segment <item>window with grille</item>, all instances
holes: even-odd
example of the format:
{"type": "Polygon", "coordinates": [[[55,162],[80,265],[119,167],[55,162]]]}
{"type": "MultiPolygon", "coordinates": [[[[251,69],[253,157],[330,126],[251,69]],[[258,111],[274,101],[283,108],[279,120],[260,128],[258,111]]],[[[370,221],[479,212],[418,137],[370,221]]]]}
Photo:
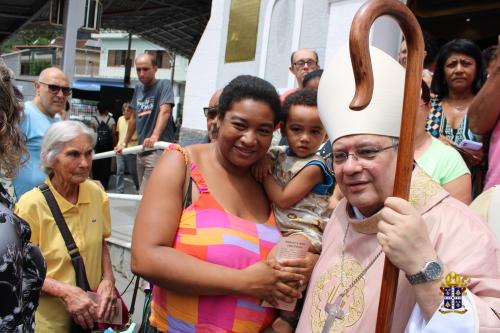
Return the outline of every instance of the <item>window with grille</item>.
{"type": "MultiPolygon", "coordinates": [[[[127,57],[127,50],[108,50],[108,55],[107,66],[110,67],[120,67],[125,66],[127,57]]],[[[130,58],[133,60],[135,59],[135,50],[131,50],[130,58]]],[[[132,61],[132,67],[134,65],[132,61]]]]}
{"type": "Polygon", "coordinates": [[[161,50],[147,50],[144,52],[151,55],[155,58],[156,62],[158,68],[164,68],[166,69],[171,68],[170,59],[170,57],[167,51],[161,50]]]}

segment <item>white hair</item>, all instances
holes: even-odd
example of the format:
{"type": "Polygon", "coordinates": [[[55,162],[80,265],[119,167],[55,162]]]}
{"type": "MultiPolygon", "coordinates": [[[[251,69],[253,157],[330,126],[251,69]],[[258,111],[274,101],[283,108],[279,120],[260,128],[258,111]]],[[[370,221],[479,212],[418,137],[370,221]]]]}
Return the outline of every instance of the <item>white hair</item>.
{"type": "Polygon", "coordinates": [[[41,154],[40,154],[42,169],[48,175],[52,174],[53,169],[50,167],[55,158],[60,152],[64,146],[64,144],[74,139],[80,135],[83,134],[87,136],[91,142],[92,148],[95,144],[96,140],[96,135],[94,131],[81,122],[79,121],[66,120],[57,122],[50,126],[44,136],[41,147],[41,154]]]}

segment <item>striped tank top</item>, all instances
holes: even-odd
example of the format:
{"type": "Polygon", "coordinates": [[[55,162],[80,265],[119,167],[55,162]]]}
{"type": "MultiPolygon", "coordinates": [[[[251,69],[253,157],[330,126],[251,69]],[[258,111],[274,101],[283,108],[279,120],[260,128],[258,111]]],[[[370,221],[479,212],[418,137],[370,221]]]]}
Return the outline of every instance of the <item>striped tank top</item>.
{"type": "MultiPolygon", "coordinates": [[[[272,249],[279,241],[281,236],[272,213],[266,222],[262,224],[242,219],[224,210],[211,194],[200,172],[195,163],[191,163],[191,176],[200,193],[199,198],[183,211],[173,247],[178,250],[204,261],[240,270],[260,261],[265,260],[272,249]]],[[[154,286],[150,320],[151,324],[158,330],[164,332],[258,332],[270,325],[276,316],[274,309],[260,306],[261,300],[242,296],[200,296],[186,295],[177,291],[167,290],[154,286]]],[[[182,148],[172,147],[186,154],[182,148]]]]}

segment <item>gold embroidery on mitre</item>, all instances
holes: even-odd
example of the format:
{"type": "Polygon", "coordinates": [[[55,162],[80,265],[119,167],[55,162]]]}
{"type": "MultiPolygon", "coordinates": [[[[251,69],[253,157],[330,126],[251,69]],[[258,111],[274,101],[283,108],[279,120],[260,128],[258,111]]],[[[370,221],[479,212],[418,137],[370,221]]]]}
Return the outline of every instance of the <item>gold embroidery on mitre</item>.
{"type": "MultiPolygon", "coordinates": [[[[344,265],[344,280],[342,285],[340,285],[340,262],[321,274],[312,291],[311,322],[311,331],[314,333],[321,333],[327,317],[325,309],[326,302],[333,302],[340,293],[345,290],[356,277],[362,272],[363,268],[359,262],[351,258],[345,258],[344,265]]],[[[342,306],[346,316],[342,320],[336,319],[330,333],[339,333],[344,332],[346,328],[353,326],[361,317],[365,308],[365,300],[364,293],[365,279],[362,277],[343,299],[342,306]]]]}

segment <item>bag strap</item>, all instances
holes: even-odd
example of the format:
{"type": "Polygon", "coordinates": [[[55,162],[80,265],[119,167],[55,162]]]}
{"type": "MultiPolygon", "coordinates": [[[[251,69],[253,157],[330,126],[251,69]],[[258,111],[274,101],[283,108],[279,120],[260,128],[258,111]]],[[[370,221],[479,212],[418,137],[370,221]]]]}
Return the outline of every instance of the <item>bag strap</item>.
{"type": "Polygon", "coordinates": [[[55,221],[64,240],[74,268],[76,276],[76,282],[77,286],[88,292],[90,289],[83,260],[81,256],[78,248],[59,207],[55,198],[48,185],[44,183],[38,186],[38,188],[44,196],[50,209],[55,221]]]}
{"type": "Polygon", "coordinates": [[[129,317],[131,318],[134,312],[135,308],[135,304],[137,296],[138,289],[139,289],[140,278],[137,274],[133,292],[131,302],[129,309],[129,317]]]}
{"type": "MultiPolygon", "coordinates": [[[[186,151],[185,158],[186,156],[186,174],[184,183],[183,188],[183,207],[184,209],[189,206],[192,202],[192,189],[191,166],[191,160],[189,155],[186,151]]],[[[135,310],[135,304],[140,282],[140,276],[136,275],[136,281],[134,287],[131,303],[129,309],[130,318],[135,310]]]]}
{"type": "Polygon", "coordinates": [[[191,160],[188,152],[186,150],[185,158],[186,156],[186,171],[185,178],[183,186],[183,207],[184,209],[190,205],[192,201],[192,188],[191,167],[191,160]]]}

